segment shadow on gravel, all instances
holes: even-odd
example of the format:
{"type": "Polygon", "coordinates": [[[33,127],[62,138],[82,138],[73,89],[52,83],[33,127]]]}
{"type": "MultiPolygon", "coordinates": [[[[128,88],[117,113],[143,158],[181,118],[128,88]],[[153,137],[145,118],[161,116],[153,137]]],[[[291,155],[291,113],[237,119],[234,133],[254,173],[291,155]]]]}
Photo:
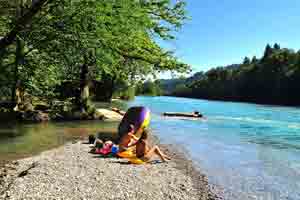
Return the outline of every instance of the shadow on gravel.
{"type": "Polygon", "coordinates": [[[124,165],[133,165],[129,162],[124,160],[125,161],[109,161],[109,163],[112,163],[124,165]]]}
{"type": "Polygon", "coordinates": [[[96,155],[92,156],[92,158],[101,159],[106,159],[115,158],[117,157],[109,156],[103,156],[95,154],[96,155]]]}
{"type": "Polygon", "coordinates": [[[90,145],[88,144],[91,144],[87,141],[83,141],[82,144],[90,145]]]}
{"type": "MultiPolygon", "coordinates": [[[[128,161],[124,160],[125,161],[108,161],[111,163],[116,163],[126,165],[136,165],[138,164],[133,164],[128,161]]],[[[145,163],[146,164],[139,164],[142,165],[148,164],[146,165],[152,164],[156,164],[154,165],[159,164],[163,164],[163,162],[157,160],[153,160],[153,161],[145,163]]]]}

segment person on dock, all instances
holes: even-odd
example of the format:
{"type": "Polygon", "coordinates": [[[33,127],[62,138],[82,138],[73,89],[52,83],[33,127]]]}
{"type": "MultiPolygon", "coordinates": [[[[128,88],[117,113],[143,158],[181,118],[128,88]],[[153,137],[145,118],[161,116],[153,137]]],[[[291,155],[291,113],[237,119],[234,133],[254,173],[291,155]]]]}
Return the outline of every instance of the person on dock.
{"type": "Polygon", "coordinates": [[[147,140],[148,138],[148,131],[146,130],[144,130],[142,134],[140,139],[137,141],[136,146],[136,157],[146,162],[150,161],[153,157],[153,156],[158,155],[163,162],[167,162],[167,161],[172,159],[166,155],[162,152],[158,146],[150,147],[147,140]]]}

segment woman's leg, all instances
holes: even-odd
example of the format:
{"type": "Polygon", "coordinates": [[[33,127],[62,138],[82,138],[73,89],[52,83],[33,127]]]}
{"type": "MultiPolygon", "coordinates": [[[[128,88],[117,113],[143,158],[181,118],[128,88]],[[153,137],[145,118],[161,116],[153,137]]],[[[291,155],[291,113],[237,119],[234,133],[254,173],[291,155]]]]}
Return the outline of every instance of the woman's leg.
{"type": "Polygon", "coordinates": [[[156,148],[156,153],[161,155],[166,159],[171,160],[171,158],[167,156],[167,155],[162,152],[158,146],[154,146],[155,150],[156,148]]]}
{"type": "Polygon", "coordinates": [[[170,159],[170,158],[163,154],[159,148],[158,146],[156,146],[152,147],[146,154],[145,157],[149,159],[151,159],[155,154],[159,156],[161,160],[165,162],[167,161],[166,158],[169,159],[170,159]]]}
{"type": "Polygon", "coordinates": [[[171,160],[171,158],[165,154],[162,155],[166,158],[166,159],[171,160]]]}

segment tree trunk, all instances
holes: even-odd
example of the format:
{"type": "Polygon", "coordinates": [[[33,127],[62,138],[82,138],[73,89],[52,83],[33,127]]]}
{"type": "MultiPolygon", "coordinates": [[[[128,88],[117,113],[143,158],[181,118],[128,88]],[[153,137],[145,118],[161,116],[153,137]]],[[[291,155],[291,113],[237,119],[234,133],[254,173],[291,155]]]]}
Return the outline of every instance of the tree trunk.
{"type": "Polygon", "coordinates": [[[20,82],[19,81],[16,85],[15,90],[14,100],[16,104],[15,109],[14,107],[14,111],[18,111],[21,110],[20,107],[22,105],[24,105],[24,91],[22,87],[21,86],[20,82]]]}
{"type": "MultiPolygon", "coordinates": [[[[16,47],[15,60],[14,79],[13,85],[12,87],[11,100],[16,103],[16,105],[14,109],[15,111],[19,110],[19,105],[21,105],[23,100],[23,94],[24,92],[21,86],[21,82],[19,79],[19,65],[23,64],[24,58],[24,42],[19,38],[17,38],[16,41],[16,47]]],[[[16,17],[19,18],[23,15],[23,10],[24,12],[23,5],[23,0],[20,0],[18,7],[16,11],[16,17]]]]}
{"type": "Polygon", "coordinates": [[[5,48],[14,42],[16,38],[18,33],[24,29],[25,27],[32,19],[44,5],[48,2],[53,1],[51,0],[34,0],[33,2],[32,0],[32,5],[30,9],[25,13],[18,17],[15,25],[10,32],[5,35],[1,40],[0,38],[0,51],[4,51],[5,48]]]}
{"type": "Polygon", "coordinates": [[[22,57],[22,46],[21,42],[22,43],[20,39],[17,39],[16,44],[15,62],[14,76],[14,80],[12,88],[12,94],[11,99],[14,103],[16,99],[16,93],[17,87],[21,85],[19,81],[19,65],[21,61],[22,57]]]}
{"type": "Polygon", "coordinates": [[[109,96],[110,102],[112,100],[113,94],[115,87],[115,78],[113,75],[111,78],[110,88],[111,86],[109,96]]]}
{"type": "Polygon", "coordinates": [[[88,66],[86,63],[81,66],[80,81],[80,100],[76,102],[79,102],[79,107],[82,112],[87,111],[89,97],[89,93],[88,76],[88,66]]]}

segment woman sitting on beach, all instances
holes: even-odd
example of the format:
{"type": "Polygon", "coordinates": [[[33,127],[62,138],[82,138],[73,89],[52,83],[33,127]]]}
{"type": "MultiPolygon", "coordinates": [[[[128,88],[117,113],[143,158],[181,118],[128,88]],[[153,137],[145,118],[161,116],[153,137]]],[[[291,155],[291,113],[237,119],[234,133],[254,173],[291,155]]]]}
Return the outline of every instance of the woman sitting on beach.
{"type": "MultiPolygon", "coordinates": [[[[128,133],[122,136],[118,144],[117,143],[118,148],[118,152],[122,152],[128,150],[128,148],[133,146],[137,144],[138,138],[134,135],[135,133],[134,129],[134,125],[130,124],[129,126],[128,133]]],[[[89,152],[94,153],[101,154],[101,149],[105,148],[104,154],[106,154],[110,152],[111,147],[115,146],[114,145],[112,141],[108,141],[104,142],[100,139],[98,138],[96,139],[95,139],[93,147],[95,147],[89,152]]]]}
{"type": "Polygon", "coordinates": [[[134,125],[130,124],[129,128],[128,133],[123,136],[120,140],[118,146],[119,144],[119,150],[120,152],[128,150],[129,147],[136,145],[136,144],[138,140],[138,138],[134,135],[135,133],[134,129],[134,125]]]}
{"type": "Polygon", "coordinates": [[[150,161],[154,155],[158,155],[163,162],[165,162],[169,160],[171,160],[171,158],[164,154],[162,152],[157,145],[151,148],[149,147],[147,139],[148,139],[148,131],[146,130],[144,130],[142,134],[140,139],[137,141],[136,146],[136,156],[140,159],[146,162],[150,161]]]}

